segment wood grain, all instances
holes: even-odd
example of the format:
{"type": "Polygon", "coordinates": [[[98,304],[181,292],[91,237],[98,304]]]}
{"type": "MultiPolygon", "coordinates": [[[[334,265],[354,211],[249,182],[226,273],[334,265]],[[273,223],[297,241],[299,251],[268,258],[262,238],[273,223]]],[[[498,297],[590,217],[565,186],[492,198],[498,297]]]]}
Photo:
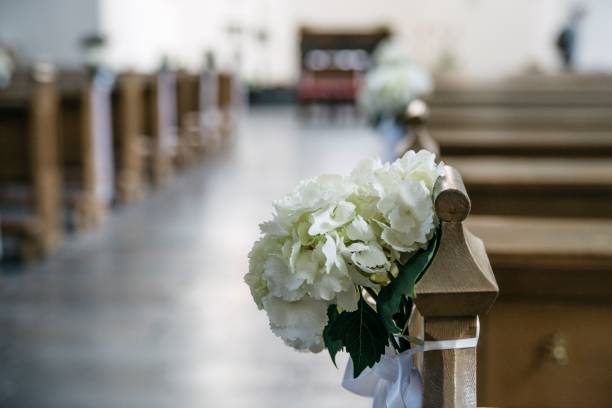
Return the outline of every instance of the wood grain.
{"type": "MultiPolygon", "coordinates": [[[[415,303],[419,313],[423,316],[425,340],[435,340],[465,338],[475,336],[477,316],[487,312],[495,300],[499,290],[482,242],[468,231],[461,222],[469,214],[469,201],[460,177],[454,168],[446,166],[444,177],[438,180],[434,190],[437,216],[441,219],[441,238],[438,250],[431,264],[416,286],[416,295],[415,303]]],[[[472,349],[450,350],[428,352],[423,356],[422,369],[424,388],[424,407],[476,407],[476,350],[472,349]]]]}
{"type": "Polygon", "coordinates": [[[470,156],[485,155],[508,156],[551,157],[612,157],[612,131],[602,131],[584,130],[578,131],[511,129],[476,129],[468,130],[454,129],[450,130],[443,129],[435,131],[435,141],[439,143],[442,156],[470,156]]]}

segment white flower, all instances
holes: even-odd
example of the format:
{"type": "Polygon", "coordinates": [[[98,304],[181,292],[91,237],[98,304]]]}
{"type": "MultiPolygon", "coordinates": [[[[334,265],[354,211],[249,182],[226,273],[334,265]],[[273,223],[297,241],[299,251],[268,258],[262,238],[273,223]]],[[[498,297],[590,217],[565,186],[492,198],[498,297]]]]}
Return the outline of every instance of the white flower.
{"type": "Polygon", "coordinates": [[[422,247],[427,243],[434,228],[434,211],[430,192],[422,181],[404,181],[394,193],[388,195],[379,202],[378,208],[385,218],[385,222],[380,222],[383,232],[381,237],[383,241],[397,251],[404,252],[414,251],[422,247]]]}
{"type": "Polygon", "coordinates": [[[392,163],[382,163],[378,160],[364,161],[355,168],[349,177],[324,176],[302,182],[295,191],[274,203],[275,213],[272,220],[261,224],[262,239],[256,242],[249,255],[250,261],[249,272],[244,276],[255,302],[268,313],[271,329],[289,345],[300,350],[320,351],[323,347],[322,332],[327,322],[326,310],[331,305],[337,305],[341,310],[352,311],[357,309],[361,286],[380,290],[379,282],[388,281],[395,264],[426,245],[433,233],[437,222],[433,209],[432,192],[436,179],[443,173],[443,164],[437,164],[432,153],[423,151],[409,153],[392,163]]]}
{"type": "Polygon", "coordinates": [[[410,102],[418,98],[424,97],[433,91],[433,81],[430,74],[426,70],[416,63],[410,62],[406,63],[380,66],[371,70],[366,76],[364,85],[360,91],[358,98],[359,105],[370,115],[380,115],[393,116],[403,113],[410,102]]]}
{"type": "Polygon", "coordinates": [[[308,297],[296,302],[288,302],[272,297],[268,297],[263,299],[263,305],[268,314],[271,329],[275,334],[283,339],[285,343],[299,350],[308,350],[314,352],[320,352],[323,348],[322,332],[328,320],[326,315],[328,304],[308,297]]]}
{"type": "Polygon", "coordinates": [[[423,181],[428,190],[432,192],[436,180],[444,174],[444,163],[436,163],[434,154],[425,150],[418,151],[420,152],[409,151],[401,158],[395,161],[392,166],[399,168],[403,173],[403,178],[415,181],[423,181]]]}
{"type": "Polygon", "coordinates": [[[355,205],[346,201],[342,201],[336,205],[331,205],[314,213],[312,216],[313,220],[312,224],[308,231],[309,234],[313,236],[328,233],[349,222],[353,219],[355,212],[355,205]]]}
{"type": "Polygon", "coordinates": [[[404,64],[410,61],[406,54],[395,41],[389,40],[385,40],[379,44],[374,52],[373,57],[374,61],[377,66],[381,66],[403,64],[404,64]]]}

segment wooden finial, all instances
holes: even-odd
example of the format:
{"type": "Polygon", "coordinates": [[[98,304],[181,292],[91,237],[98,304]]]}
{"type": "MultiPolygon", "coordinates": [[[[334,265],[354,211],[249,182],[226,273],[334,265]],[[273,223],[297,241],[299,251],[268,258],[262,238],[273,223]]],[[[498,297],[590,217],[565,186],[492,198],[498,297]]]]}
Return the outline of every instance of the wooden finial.
{"type": "MultiPolygon", "coordinates": [[[[469,214],[470,202],[459,174],[453,167],[446,166],[444,176],[439,180],[434,189],[436,214],[441,221],[441,238],[438,250],[430,266],[416,286],[416,295],[415,304],[424,321],[425,341],[452,340],[476,336],[477,316],[486,313],[494,302],[499,290],[482,241],[473,235],[461,223],[469,214]]],[[[422,369],[424,388],[424,407],[439,408],[476,408],[476,348],[467,348],[425,352],[423,358],[422,369]]]]}
{"type": "Polygon", "coordinates": [[[45,63],[41,62],[42,63],[36,63],[32,68],[31,74],[34,81],[40,83],[53,83],[56,79],[56,71],[55,66],[49,63],[45,63]]]}
{"type": "Polygon", "coordinates": [[[453,168],[447,165],[445,168],[445,176],[439,179],[434,189],[434,200],[436,213],[441,221],[449,221],[460,222],[466,219],[470,211],[471,203],[466,191],[461,175],[453,168]]]}
{"type": "Polygon", "coordinates": [[[425,149],[439,156],[439,146],[435,140],[430,136],[426,126],[429,116],[429,107],[422,99],[416,99],[408,104],[405,115],[404,122],[406,126],[406,136],[404,141],[400,146],[400,156],[409,150],[418,150],[425,149]]]}

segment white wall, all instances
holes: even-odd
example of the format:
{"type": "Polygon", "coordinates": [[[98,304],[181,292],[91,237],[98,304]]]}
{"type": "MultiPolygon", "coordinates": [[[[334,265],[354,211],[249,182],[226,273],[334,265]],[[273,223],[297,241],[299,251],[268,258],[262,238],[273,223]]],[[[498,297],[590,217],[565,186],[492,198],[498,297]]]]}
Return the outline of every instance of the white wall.
{"type": "MultiPolygon", "coordinates": [[[[117,68],[155,69],[164,54],[181,64],[190,67],[200,66],[205,50],[213,50],[221,66],[240,65],[243,74],[254,82],[290,84],[298,77],[298,28],[303,25],[333,29],[370,27],[388,25],[395,32],[400,43],[415,59],[432,68],[440,68],[444,59],[451,55],[456,72],[481,77],[500,76],[519,72],[533,65],[544,71],[556,71],[559,65],[554,46],[556,36],[574,0],[305,0],[0,0],[0,41],[9,40],[21,46],[32,56],[49,55],[58,63],[75,63],[79,61],[77,41],[85,33],[99,29],[108,35],[110,43],[108,59],[117,68]],[[229,34],[229,26],[241,26],[241,34],[229,34]],[[267,41],[259,41],[259,33],[264,33],[267,41]]],[[[608,50],[612,37],[612,0],[582,0],[589,8],[579,38],[578,66],[585,71],[602,70],[612,71],[612,53],[608,50]]]]}
{"type": "Polygon", "coordinates": [[[579,67],[584,70],[595,71],[612,71],[612,0],[586,0],[584,3],[586,7],[587,13],[584,19],[582,27],[578,37],[578,43],[579,47],[577,56],[579,67]]]}
{"type": "Polygon", "coordinates": [[[159,66],[163,55],[173,55],[182,52],[177,47],[181,43],[180,20],[179,10],[169,0],[100,0],[100,18],[102,31],[107,34],[109,45],[107,55],[108,60],[111,65],[120,69],[130,68],[144,70],[152,69],[159,66]]]}
{"type": "Polygon", "coordinates": [[[79,42],[82,37],[97,30],[99,19],[97,4],[97,0],[0,0],[0,43],[8,44],[18,50],[24,59],[29,62],[42,60],[58,64],[74,65],[80,63],[81,59],[79,48],[79,42]]]}

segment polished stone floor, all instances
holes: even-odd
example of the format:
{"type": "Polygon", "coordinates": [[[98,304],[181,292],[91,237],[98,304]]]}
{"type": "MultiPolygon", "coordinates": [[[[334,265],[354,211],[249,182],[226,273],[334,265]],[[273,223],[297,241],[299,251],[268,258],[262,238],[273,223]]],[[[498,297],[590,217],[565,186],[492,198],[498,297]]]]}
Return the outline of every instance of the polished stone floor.
{"type": "Polygon", "coordinates": [[[170,184],[131,207],[118,209],[100,229],[71,239],[60,253],[42,264],[15,271],[4,271],[0,277],[0,407],[21,408],[121,408],[288,407],[305,408],[368,407],[368,401],[344,391],[339,384],[343,369],[335,369],[326,353],[312,355],[293,352],[269,332],[264,312],[258,312],[241,277],[247,271],[247,254],[258,233],[257,224],[270,216],[270,202],[293,188],[298,180],[325,172],[345,172],[360,158],[383,153],[378,139],[361,125],[320,123],[301,126],[291,110],[260,110],[249,113],[241,122],[241,129],[227,149],[175,178],[170,184]]]}

